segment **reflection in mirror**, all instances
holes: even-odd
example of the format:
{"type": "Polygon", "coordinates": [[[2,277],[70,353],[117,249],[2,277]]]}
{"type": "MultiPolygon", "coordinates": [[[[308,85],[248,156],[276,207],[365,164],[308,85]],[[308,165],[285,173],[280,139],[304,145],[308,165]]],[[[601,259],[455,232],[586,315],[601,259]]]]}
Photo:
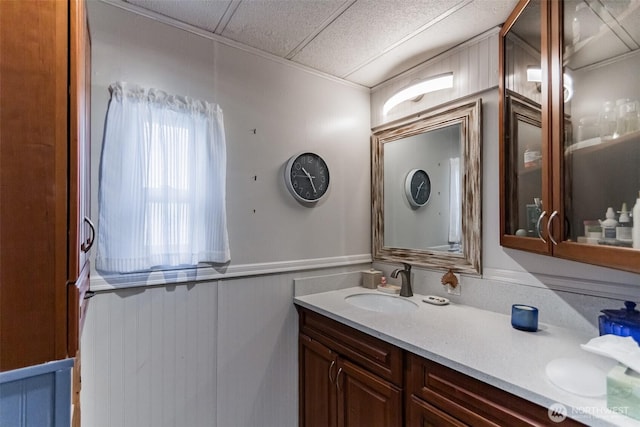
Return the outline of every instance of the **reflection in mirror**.
{"type": "Polygon", "coordinates": [[[412,249],[456,252],[461,254],[461,222],[460,213],[461,207],[460,186],[462,169],[465,165],[460,161],[463,153],[460,141],[460,124],[455,124],[393,141],[384,145],[384,182],[383,187],[385,228],[384,245],[388,247],[402,247],[412,249]],[[423,179],[419,174],[407,175],[414,170],[426,172],[423,179]],[[420,204],[421,198],[427,197],[427,190],[431,190],[427,202],[420,204]],[[413,183],[404,181],[414,176],[413,183]]]}
{"type": "Polygon", "coordinates": [[[519,201],[523,203],[507,203],[505,207],[506,223],[507,232],[518,236],[539,237],[540,231],[538,223],[539,217],[542,213],[541,191],[542,185],[541,165],[542,157],[542,130],[540,105],[536,104],[530,100],[517,94],[507,91],[507,117],[506,124],[510,141],[505,151],[509,157],[508,162],[512,166],[509,170],[509,179],[505,180],[505,192],[507,200],[519,201]]]}
{"type": "Polygon", "coordinates": [[[450,269],[460,273],[479,274],[481,270],[481,196],[480,192],[481,120],[481,99],[419,115],[415,118],[376,129],[372,137],[373,260],[403,262],[422,266],[450,269]]]}

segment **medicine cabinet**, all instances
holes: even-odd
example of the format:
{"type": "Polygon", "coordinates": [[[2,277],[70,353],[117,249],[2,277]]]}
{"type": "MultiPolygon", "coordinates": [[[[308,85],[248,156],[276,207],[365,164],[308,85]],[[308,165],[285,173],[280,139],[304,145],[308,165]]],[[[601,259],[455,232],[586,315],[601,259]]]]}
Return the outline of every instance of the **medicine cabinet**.
{"type": "Polygon", "coordinates": [[[631,214],[640,190],[640,80],[636,77],[640,64],[640,1],[521,0],[503,27],[500,36],[500,152],[501,242],[502,246],[640,273],[640,241],[634,243],[631,231],[633,222],[640,226],[640,217],[634,218],[631,214]]]}

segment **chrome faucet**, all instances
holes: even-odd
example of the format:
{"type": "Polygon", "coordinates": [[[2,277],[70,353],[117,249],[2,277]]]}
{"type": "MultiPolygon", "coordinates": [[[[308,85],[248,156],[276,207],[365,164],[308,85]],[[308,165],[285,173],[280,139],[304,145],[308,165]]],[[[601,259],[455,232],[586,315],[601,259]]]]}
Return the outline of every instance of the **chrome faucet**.
{"type": "Polygon", "coordinates": [[[400,296],[409,297],[413,296],[412,288],[411,283],[411,265],[407,264],[408,263],[403,263],[405,269],[397,269],[392,272],[391,275],[392,278],[396,278],[400,273],[402,281],[400,293],[400,296]]]}

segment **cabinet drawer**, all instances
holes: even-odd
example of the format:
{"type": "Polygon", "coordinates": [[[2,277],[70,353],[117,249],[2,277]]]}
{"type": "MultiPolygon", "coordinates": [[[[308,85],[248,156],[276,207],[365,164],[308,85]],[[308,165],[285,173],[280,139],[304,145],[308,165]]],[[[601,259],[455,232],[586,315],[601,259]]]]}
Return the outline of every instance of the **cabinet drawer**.
{"type": "MultiPolygon", "coordinates": [[[[540,426],[549,425],[548,409],[540,406],[436,363],[412,354],[408,354],[408,364],[407,393],[412,394],[422,400],[454,416],[463,422],[475,426],[540,426]]],[[[561,424],[565,426],[581,426],[582,424],[568,418],[561,424]]]]}
{"type": "Polygon", "coordinates": [[[468,426],[455,418],[427,403],[419,399],[412,395],[409,399],[407,410],[407,427],[466,427],[468,426]]]}
{"type": "Polygon", "coordinates": [[[403,353],[401,349],[390,344],[306,309],[298,307],[300,319],[300,332],[338,352],[346,358],[384,379],[398,386],[402,387],[403,377],[403,353]]]}

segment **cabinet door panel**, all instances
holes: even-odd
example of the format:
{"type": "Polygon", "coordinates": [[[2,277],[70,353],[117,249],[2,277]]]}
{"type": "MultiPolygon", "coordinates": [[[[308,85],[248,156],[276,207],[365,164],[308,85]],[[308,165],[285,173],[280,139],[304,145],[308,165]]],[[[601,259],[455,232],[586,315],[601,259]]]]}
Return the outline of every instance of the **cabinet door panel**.
{"type": "Polygon", "coordinates": [[[337,355],[328,348],[306,336],[301,334],[299,338],[299,365],[300,423],[300,427],[336,427],[337,413],[336,389],[334,380],[337,372],[337,355]]]}
{"type": "Polygon", "coordinates": [[[69,89],[69,116],[70,124],[69,147],[69,214],[68,282],[75,282],[88,261],[88,252],[95,236],[95,232],[89,218],[91,214],[90,203],[90,184],[91,180],[90,169],[91,160],[90,149],[90,71],[91,51],[90,38],[87,21],[85,0],[75,0],[70,3],[71,32],[70,45],[70,71],[71,83],[69,89]]]}
{"type": "Polygon", "coordinates": [[[67,224],[67,75],[68,2],[0,1],[0,143],[0,278],[2,297],[0,301],[0,370],[4,371],[64,358],[67,354],[66,320],[67,224]]]}
{"type": "Polygon", "coordinates": [[[300,331],[311,338],[328,346],[340,354],[362,366],[376,375],[393,383],[398,386],[402,386],[402,351],[395,346],[313,312],[302,309],[300,313],[300,331]]]}
{"type": "Polygon", "coordinates": [[[552,96],[554,156],[554,180],[558,190],[554,195],[554,207],[558,212],[558,219],[551,224],[558,245],[554,247],[554,255],[566,258],[640,273],[640,232],[634,242],[631,222],[640,228],[640,220],[629,215],[639,197],[640,185],[640,87],[635,70],[640,66],[637,43],[627,45],[622,27],[640,28],[640,15],[632,10],[631,5],[610,3],[602,10],[595,5],[576,0],[553,3],[551,19],[553,31],[552,46],[552,71],[555,84],[552,96]],[[605,24],[610,13],[616,16],[611,26],[605,24]],[[598,220],[605,221],[601,228],[598,220]]]}
{"type": "Polygon", "coordinates": [[[363,426],[372,427],[400,427],[402,423],[402,393],[397,387],[369,373],[347,361],[341,360],[339,364],[339,374],[337,379],[338,387],[338,427],[359,427],[363,426]]]}
{"type": "Polygon", "coordinates": [[[544,36],[548,3],[535,0],[520,3],[503,28],[500,40],[500,54],[501,86],[500,113],[503,121],[500,128],[501,204],[501,245],[542,253],[550,253],[550,241],[546,237],[546,226],[550,211],[551,193],[548,178],[551,163],[548,139],[544,136],[548,125],[546,70],[547,60],[545,53],[547,40],[544,36]]]}
{"type": "Polygon", "coordinates": [[[90,271],[90,264],[87,263],[76,282],[67,284],[68,300],[68,306],[67,310],[68,318],[67,328],[68,334],[68,353],[70,357],[73,357],[79,349],[80,338],[85,318],[89,300],[85,298],[86,294],[89,289],[90,271]]]}

